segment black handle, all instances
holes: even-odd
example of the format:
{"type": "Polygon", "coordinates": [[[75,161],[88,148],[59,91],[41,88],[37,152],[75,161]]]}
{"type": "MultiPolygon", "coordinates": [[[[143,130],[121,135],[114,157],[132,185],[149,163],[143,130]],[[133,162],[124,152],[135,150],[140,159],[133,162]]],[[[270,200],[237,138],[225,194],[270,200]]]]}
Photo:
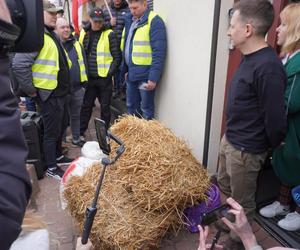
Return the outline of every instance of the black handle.
{"type": "Polygon", "coordinates": [[[88,207],[86,211],[86,219],[83,230],[82,235],[82,239],[81,241],[84,246],[88,241],[88,240],[93,223],[95,215],[97,211],[97,208],[95,207],[88,207]]]}

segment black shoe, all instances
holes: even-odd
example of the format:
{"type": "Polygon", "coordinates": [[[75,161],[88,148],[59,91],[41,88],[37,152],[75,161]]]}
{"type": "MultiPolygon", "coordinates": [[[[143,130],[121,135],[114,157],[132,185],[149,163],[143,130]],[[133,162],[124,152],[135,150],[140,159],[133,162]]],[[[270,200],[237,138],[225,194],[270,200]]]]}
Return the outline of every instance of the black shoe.
{"type": "Polygon", "coordinates": [[[58,180],[61,180],[65,172],[61,169],[61,168],[57,167],[53,169],[47,169],[46,174],[46,176],[48,176],[58,180]]]}
{"type": "Polygon", "coordinates": [[[112,94],[113,99],[115,99],[119,98],[120,94],[120,92],[121,91],[117,90],[112,94]]]}
{"type": "Polygon", "coordinates": [[[56,162],[58,166],[64,165],[68,165],[75,159],[71,159],[63,155],[59,157],[56,159],[56,162]]]}
{"type": "Polygon", "coordinates": [[[86,142],[82,140],[74,141],[72,139],[72,144],[79,147],[83,147],[83,146],[85,143],[86,142]]]}
{"type": "Polygon", "coordinates": [[[230,238],[226,240],[223,247],[223,250],[245,250],[245,248],[242,242],[239,242],[234,240],[230,238]]]}

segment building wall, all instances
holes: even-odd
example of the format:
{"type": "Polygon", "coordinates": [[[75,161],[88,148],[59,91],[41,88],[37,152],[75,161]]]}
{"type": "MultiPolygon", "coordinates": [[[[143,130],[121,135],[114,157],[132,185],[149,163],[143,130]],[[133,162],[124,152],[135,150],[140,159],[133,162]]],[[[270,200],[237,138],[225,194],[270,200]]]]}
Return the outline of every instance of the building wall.
{"type": "Polygon", "coordinates": [[[194,1],[196,0],[154,0],[154,10],[160,14],[165,21],[167,27],[168,41],[168,54],[164,74],[157,90],[157,96],[156,104],[157,118],[163,123],[170,128],[180,137],[185,138],[192,149],[195,156],[202,162],[206,114],[211,46],[214,8],[214,1],[208,0],[194,1]]]}
{"type": "Polygon", "coordinates": [[[212,116],[210,135],[209,151],[208,156],[208,164],[207,168],[210,173],[214,173],[217,171],[218,155],[219,147],[221,132],[222,118],[223,112],[227,71],[229,52],[230,43],[227,37],[227,31],[229,23],[228,14],[229,9],[232,8],[234,1],[232,0],[222,1],[220,14],[219,31],[216,64],[215,79],[213,99],[212,116]]]}

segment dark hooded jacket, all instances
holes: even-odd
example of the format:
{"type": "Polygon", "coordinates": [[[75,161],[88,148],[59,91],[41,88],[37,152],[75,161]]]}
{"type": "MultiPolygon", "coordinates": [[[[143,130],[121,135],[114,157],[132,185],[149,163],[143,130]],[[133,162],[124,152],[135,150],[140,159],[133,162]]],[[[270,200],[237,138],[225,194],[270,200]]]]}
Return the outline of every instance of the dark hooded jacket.
{"type": "Polygon", "coordinates": [[[112,28],[115,33],[117,37],[118,42],[120,43],[124,26],[125,21],[124,21],[126,14],[128,14],[130,11],[127,4],[126,0],[123,0],[121,3],[120,7],[117,8],[114,4],[113,1],[110,3],[110,10],[112,14],[113,17],[116,17],[116,26],[112,27],[110,23],[110,19],[111,19],[108,11],[106,7],[106,9],[104,9],[104,13],[105,25],[107,28],[112,28]]]}

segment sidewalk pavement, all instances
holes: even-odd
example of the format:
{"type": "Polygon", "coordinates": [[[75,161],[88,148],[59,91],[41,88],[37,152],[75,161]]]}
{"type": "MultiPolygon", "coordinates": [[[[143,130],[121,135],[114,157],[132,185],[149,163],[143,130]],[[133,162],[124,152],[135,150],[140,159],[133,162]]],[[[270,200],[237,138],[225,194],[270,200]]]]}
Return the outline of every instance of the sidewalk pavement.
{"type": "MultiPolygon", "coordinates": [[[[43,218],[48,225],[48,227],[50,234],[50,250],[74,250],[75,248],[77,238],[80,234],[75,222],[68,213],[67,209],[62,211],[59,196],[59,181],[48,177],[43,177],[45,178],[39,181],[40,191],[37,197],[37,211],[43,218]]],[[[162,250],[196,250],[198,246],[198,234],[192,234],[183,228],[176,236],[169,234],[165,236],[159,249],[162,250]]],[[[253,225],[253,230],[260,245],[265,249],[281,245],[269,235],[255,222],[253,225]]],[[[76,158],[80,156],[80,148],[68,143],[68,152],[67,156],[71,158],[76,158]]],[[[93,119],[90,120],[89,129],[86,134],[86,140],[96,140],[96,134],[93,123],[93,119]]],[[[212,227],[209,236],[208,242],[211,242],[213,237],[216,232],[216,229],[212,227]]],[[[228,235],[222,235],[219,241],[220,244],[227,239],[228,235]]],[[[94,115],[99,115],[99,107],[95,107],[94,115]]]]}

